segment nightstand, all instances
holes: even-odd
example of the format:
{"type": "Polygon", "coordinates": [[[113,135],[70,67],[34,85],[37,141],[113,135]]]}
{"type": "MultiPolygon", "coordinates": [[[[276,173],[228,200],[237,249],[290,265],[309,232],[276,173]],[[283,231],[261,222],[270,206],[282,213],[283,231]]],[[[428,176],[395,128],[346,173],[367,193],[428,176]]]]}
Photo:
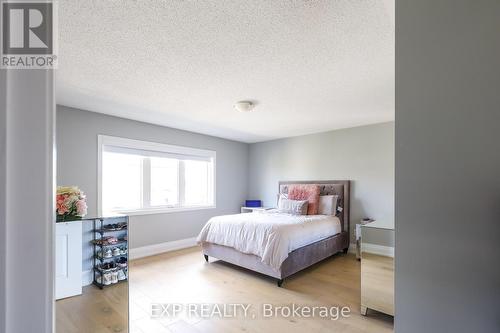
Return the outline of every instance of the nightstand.
{"type": "Polygon", "coordinates": [[[361,314],[366,316],[368,308],[394,316],[394,224],[376,221],[361,226],[361,284],[361,314]]]}
{"type": "Polygon", "coordinates": [[[245,213],[262,212],[273,208],[265,207],[241,207],[241,213],[245,213]]]}
{"type": "Polygon", "coordinates": [[[372,219],[364,219],[360,221],[360,223],[355,225],[355,236],[356,244],[355,242],[356,248],[356,258],[357,260],[361,260],[361,227],[366,224],[371,223],[376,221],[372,219]]]}

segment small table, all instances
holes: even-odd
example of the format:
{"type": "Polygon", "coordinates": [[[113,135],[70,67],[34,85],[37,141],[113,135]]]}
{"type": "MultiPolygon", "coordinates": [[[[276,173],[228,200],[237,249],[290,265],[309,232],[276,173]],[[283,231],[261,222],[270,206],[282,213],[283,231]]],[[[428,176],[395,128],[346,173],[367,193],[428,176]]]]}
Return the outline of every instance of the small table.
{"type": "Polygon", "coordinates": [[[262,212],[273,208],[267,207],[241,207],[241,213],[245,213],[262,212]]]}

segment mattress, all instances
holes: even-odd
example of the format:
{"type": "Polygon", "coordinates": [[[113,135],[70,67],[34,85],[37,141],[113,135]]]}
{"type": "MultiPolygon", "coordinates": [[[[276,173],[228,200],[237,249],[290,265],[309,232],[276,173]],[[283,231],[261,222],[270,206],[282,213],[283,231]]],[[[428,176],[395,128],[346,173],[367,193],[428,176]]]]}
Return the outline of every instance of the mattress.
{"type": "Polygon", "coordinates": [[[339,218],[334,216],[318,215],[304,215],[300,216],[280,213],[273,211],[269,212],[237,214],[212,217],[204,226],[197,239],[198,243],[206,242],[233,248],[243,253],[256,255],[261,258],[262,262],[277,270],[292,251],[299,248],[332,236],[341,232],[341,224],[339,218]]]}

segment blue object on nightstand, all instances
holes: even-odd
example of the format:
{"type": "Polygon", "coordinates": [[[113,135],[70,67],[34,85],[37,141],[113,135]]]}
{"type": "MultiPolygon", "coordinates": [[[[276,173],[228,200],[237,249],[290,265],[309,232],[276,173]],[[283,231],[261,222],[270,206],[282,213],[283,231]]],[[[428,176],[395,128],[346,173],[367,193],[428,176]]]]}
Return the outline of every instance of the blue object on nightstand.
{"type": "Polygon", "coordinates": [[[246,200],[245,202],[245,206],[248,207],[262,207],[262,204],[261,200],[246,200]]]}

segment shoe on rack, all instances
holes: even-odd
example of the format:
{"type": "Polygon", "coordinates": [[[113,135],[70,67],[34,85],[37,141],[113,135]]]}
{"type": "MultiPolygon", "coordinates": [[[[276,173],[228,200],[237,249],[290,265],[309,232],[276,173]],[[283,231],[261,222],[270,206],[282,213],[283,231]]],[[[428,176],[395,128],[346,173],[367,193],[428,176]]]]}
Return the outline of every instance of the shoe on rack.
{"type": "Polygon", "coordinates": [[[118,256],[122,253],[121,252],[120,248],[116,247],[114,249],[113,247],[112,254],[114,256],[118,256]]]}
{"type": "Polygon", "coordinates": [[[107,272],[109,273],[104,273],[102,274],[103,282],[102,284],[107,285],[109,285],[113,283],[112,273],[111,273],[107,272]]]}
{"type": "Polygon", "coordinates": [[[127,267],[127,265],[128,261],[126,257],[121,257],[117,260],[116,261],[116,265],[119,267],[127,267]]]}
{"type": "Polygon", "coordinates": [[[121,270],[119,270],[118,273],[118,279],[119,281],[123,281],[123,280],[127,279],[126,273],[125,273],[123,269],[121,270]]]}
{"type": "Polygon", "coordinates": [[[108,250],[107,248],[104,252],[104,258],[111,258],[113,255],[112,250],[108,248],[108,250]]]}
{"type": "Polygon", "coordinates": [[[115,269],[117,267],[115,263],[113,262],[107,262],[99,265],[100,270],[105,271],[107,271],[115,269]]]}

